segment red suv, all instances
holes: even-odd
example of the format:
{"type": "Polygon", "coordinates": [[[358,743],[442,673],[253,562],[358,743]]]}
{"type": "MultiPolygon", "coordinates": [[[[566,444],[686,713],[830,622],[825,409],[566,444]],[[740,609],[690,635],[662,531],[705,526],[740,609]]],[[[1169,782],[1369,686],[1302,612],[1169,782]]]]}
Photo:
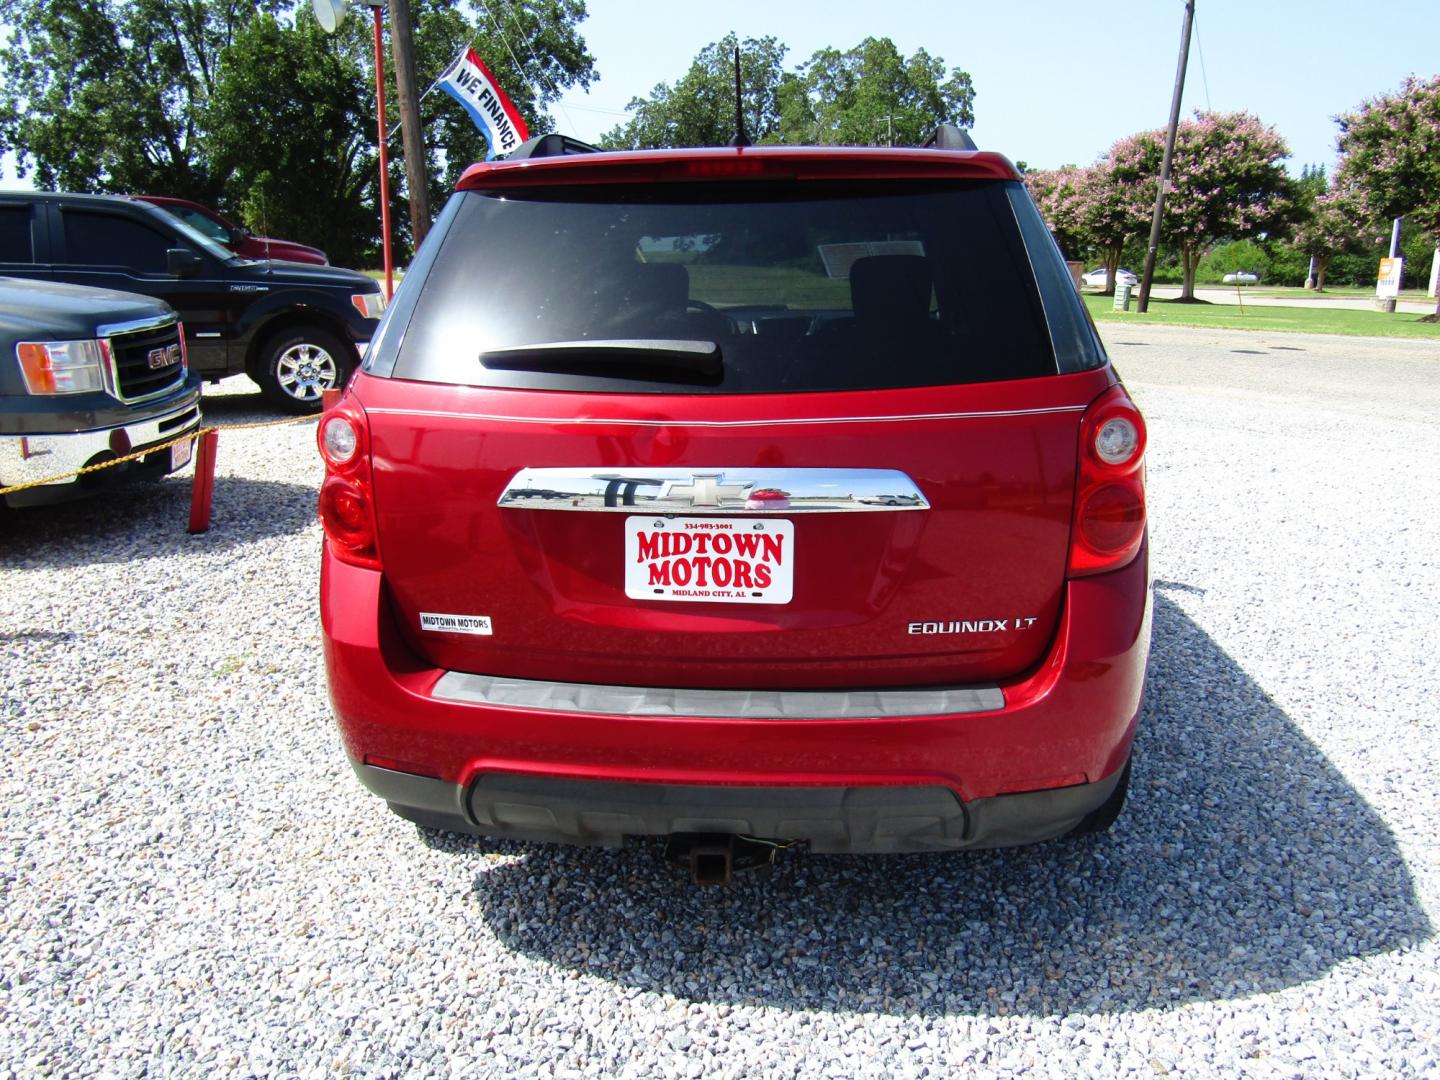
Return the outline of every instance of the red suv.
{"type": "Polygon", "coordinates": [[[1048,231],[1008,159],[993,153],[924,149],[746,148],[583,154],[553,136],[467,172],[410,269],[356,377],[317,433],[325,463],[321,607],[330,691],[346,750],[362,782],[401,815],[431,827],[578,844],[618,844],[625,835],[713,834],[807,843],[816,851],[890,852],[1012,845],[1108,827],[1123,803],[1149,645],[1150,614],[1143,478],[1144,422],[1113,370],[1048,231]]]}

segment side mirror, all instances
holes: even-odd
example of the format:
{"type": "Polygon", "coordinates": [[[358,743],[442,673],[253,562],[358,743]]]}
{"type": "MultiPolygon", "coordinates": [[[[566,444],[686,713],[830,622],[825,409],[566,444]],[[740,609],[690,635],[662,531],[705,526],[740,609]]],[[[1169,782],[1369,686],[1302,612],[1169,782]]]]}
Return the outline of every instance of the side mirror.
{"type": "Polygon", "coordinates": [[[167,270],[174,277],[185,277],[192,276],[202,268],[203,260],[198,254],[187,248],[169,248],[167,252],[167,270]]]}

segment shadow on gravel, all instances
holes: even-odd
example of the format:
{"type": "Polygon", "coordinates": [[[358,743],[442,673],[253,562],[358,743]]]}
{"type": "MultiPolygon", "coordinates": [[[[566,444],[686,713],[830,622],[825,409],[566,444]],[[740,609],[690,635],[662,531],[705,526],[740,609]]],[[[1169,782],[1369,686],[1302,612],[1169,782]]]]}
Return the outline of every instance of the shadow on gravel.
{"type": "Polygon", "coordinates": [[[317,489],[303,485],[221,476],[215,478],[211,530],[194,536],[187,534],[192,484],[188,475],[120,484],[69,503],[23,508],[0,515],[0,563],[12,568],[72,568],[166,556],[222,551],[241,544],[299,532],[317,517],[317,489]]]}
{"type": "Polygon", "coordinates": [[[535,959],[639,989],[697,1001],[839,1011],[1042,1015],[1149,1008],[1270,991],[1319,978],[1344,961],[1410,945],[1432,934],[1394,840],[1383,821],[1258,686],[1172,602],[1156,595],[1154,652],[1130,806],[1107,836],[995,852],[883,857],[790,856],[766,876],[743,877],[728,889],[697,890],[662,860],[658,840],[613,851],[496,843],[421,830],[429,843],[443,851],[496,850],[519,857],[480,874],[472,885],[484,919],[506,946],[535,959]]]}
{"type": "Polygon", "coordinates": [[[223,390],[206,386],[202,400],[203,421],[206,425],[223,426],[229,424],[286,420],[289,414],[282,412],[268,402],[256,387],[246,379],[231,379],[223,390]],[[229,384],[238,383],[238,387],[229,384]]]}

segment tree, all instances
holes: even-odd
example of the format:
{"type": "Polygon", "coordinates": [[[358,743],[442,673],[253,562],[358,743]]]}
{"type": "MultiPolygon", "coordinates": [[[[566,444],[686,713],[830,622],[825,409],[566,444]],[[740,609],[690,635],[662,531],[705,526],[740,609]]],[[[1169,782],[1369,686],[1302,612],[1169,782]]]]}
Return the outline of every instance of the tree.
{"type": "Polygon", "coordinates": [[[1295,225],[1292,245],[1306,257],[1314,259],[1314,279],[1306,281],[1306,287],[1323,292],[1329,265],[1336,255],[1355,251],[1361,246],[1363,213],[1353,194],[1337,187],[1313,198],[1308,211],[1295,225]]]}
{"type": "MultiPolygon", "coordinates": [[[[684,146],[724,146],[735,134],[735,92],[734,53],[738,37],[733,33],[704,47],[694,60],[689,70],[673,87],[662,82],[654,87],[649,98],[634,98],[626,107],[634,116],[601,137],[601,145],[613,149],[642,149],[684,146]]],[[[741,53],[741,102],[747,133],[753,142],[776,141],[780,118],[778,99],[784,75],[782,64],[787,48],[771,36],[738,42],[741,53]]]]}
{"type": "Polygon", "coordinates": [[[1126,243],[1145,232],[1150,220],[1160,162],[1156,147],[1151,141],[1132,139],[1118,141],[1105,158],[1086,170],[1078,193],[1082,226],[1089,241],[1101,250],[1106,276],[1105,295],[1113,294],[1122,251],[1126,243]]]}
{"type": "MultiPolygon", "coordinates": [[[[1290,153],[1280,134],[1248,113],[1197,113],[1195,119],[1180,123],[1172,161],[1171,189],[1166,195],[1161,238],[1178,249],[1183,271],[1181,300],[1194,301],[1195,270],[1204,251],[1216,241],[1263,235],[1286,227],[1295,214],[1295,187],[1279,162],[1290,153]]],[[[1130,213],[1150,220],[1163,146],[1164,131],[1152,131],[1119,142],[1111,153],[1119,173],[1134,179],[1124,187],[1130,213]]]]}
{"type": "MultiPolygon", "coordinates": [[[[1370,219],[1386,220],[1403,216],[1419,227],[1431,242],[1440,243],[1440,74],[1425,80],[1406,78],[1398,92],[1365,101],[1354,111],[1335,118],[1341,131],[1338,141],[1341,158],[1336,172],[1337,182],[1352,191],[1370,219]]],[[[1426,321],[1440,321],[1440,301],[1436,311],[1426,321]]]]}
{"type": "Polygon", "coordinates": [[[906,60],[889,38],[867,38],[845,53],[832,48],[818,50],[802,65],[797,76],[787,83],[782,94],[781,142],[826,145],[918,145],[942,122],[968,128],[974,124],[972,76],[958,67],[946,72],[944,60],[920,49],[906,60]]]}
{"type": "Polygon", "coordinates": [[[17,155],[21,176],[32,167],[41,186],[83,191],[155,192],[213,202],[221,183],[204,155],[205,111],[215,83],[220,55],[241,28],[259,13],[284,11],[291,0],[240,3],[236,0],[0,0],[0,20],[12,27],[9,43],[0,53],[0,140],[17,155]]]}
{"type": "MultiPolygon", "coordinates": [[[[13,31],[0,56],[0,144],[15,151],[22,175],[32,170],[41,186],[81,191],[147,192],[187,197],[232,211],[253,226],[323,244],[339,261],[371,260],[376,246],[374,74],[369,20],[351,17],[333,39],[321,36],[309,4],[285,0],[0,0],[0,17],[13,31]]],[[[427,85],[462,48],[473,43],[536,132],[551,125],[544,111],[568,86],[589,86],[595,64],[576,28],[585,15],[583,0],[531,0],[473,7],[462,0],[414,0],[416,73],[427,85]]],[[[447,96],[435,92],[422,104],[433,205],[442,199],[464,167],[484,156],[484,140],[466,113],[447,96]]],[[[399,167],[392,177],[392,214],[402,258],[409,231],[399,167]]],[[[387,68],[390,130],[398,123],[393,68],[387,68]]]]}
{"type": "Polygon", "coordinates": [[[264,13],[239,30],[233,42],[222,52],[206,116],[208,165],[221,180],[221,199],[259,232],[304,239],[323,248],[339,265],[362,265],[370,259],[380,237],[375,213],[376,155],[373,143],[373,88],[353,54],[358,43],[324,34],[313,19],[303,18],[290,28],[264,13]],[[275,79],[276,69],[289,73],[289,79],[275,79]]]}
{"type": "Polygon", "coordinates": [[[1212,283],[1221,282],[1224,275],[1235,272],[1248,272],[1256,274],[1261,281],[1270,282],[1271,257],[1262,245],[1253,240],[1246,239],[1225,242],[1217,245],[1202,257],[1197,272],[1197,277],[1212,283]]]}
{"type": "Polygon", "coordinates": [[[1083,217],[1083,199],[1081,192],[1086,180],[1087,171],[1071,164],[1054,170],[1030,170],[1022,175],[1025,184],[1065,256],[1071,259],[1078,257],[1088,240],[1083,217]]]}
{"type": "MultiPolygon", "coordinates": [[[[772,37],[740,41],[742,97],[747,133],[757,143],[844,145],[918,145],[939,123],[973,124],[973,93],[970,76],[956,67],[947,77],[943,60],[922,49],[906,60],[888,38],[867,38],[852,50],[821,49],[792,73],[782,67],[787,48],[772,37]]],[[[733,52],[738,39],[733,33],[701,50],[686,75],[673,85],[659,83],[648,98],[634,98],[627,107],[633,118],[608,132],[601,140],[603,147],[620,149],[726,145],[735,132],[733,52]]]]}

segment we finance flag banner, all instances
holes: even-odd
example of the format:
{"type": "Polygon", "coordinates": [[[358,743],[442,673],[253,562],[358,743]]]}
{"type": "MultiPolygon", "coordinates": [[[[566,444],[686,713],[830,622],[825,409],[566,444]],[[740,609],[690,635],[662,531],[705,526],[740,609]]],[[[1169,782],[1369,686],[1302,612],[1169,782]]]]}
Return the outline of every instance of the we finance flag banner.
{"type": "Polygon", "coordinates": [[[463,106],[486,137],[488,145],[487,161],[517,149],[529,136],[528,129],[518,110],[500,87],[489,70],[472,48],[454,60],[436,82],[463,106]]]}

